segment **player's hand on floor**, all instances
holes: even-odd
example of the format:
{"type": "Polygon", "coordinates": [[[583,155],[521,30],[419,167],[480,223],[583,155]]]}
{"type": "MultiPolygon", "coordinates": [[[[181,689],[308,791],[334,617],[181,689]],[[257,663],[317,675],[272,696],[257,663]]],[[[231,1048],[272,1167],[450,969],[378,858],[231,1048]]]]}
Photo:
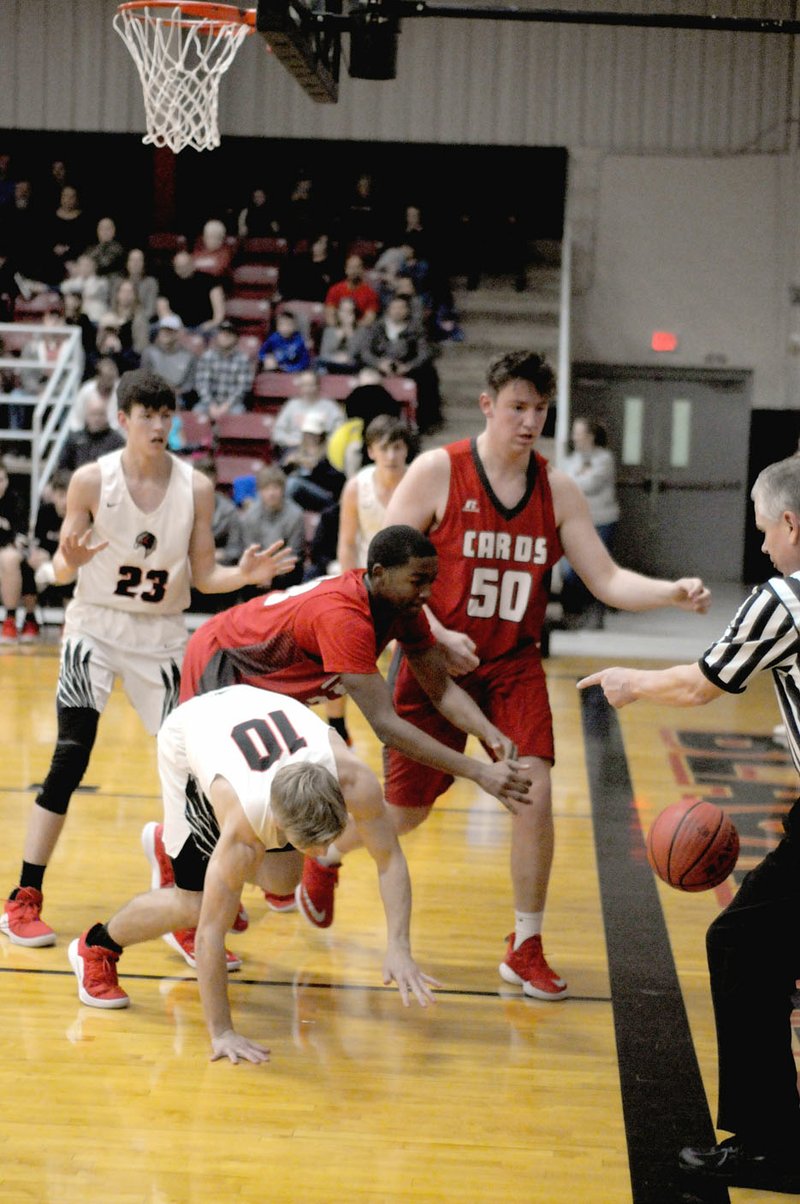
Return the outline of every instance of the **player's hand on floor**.
{"type": "Polygon", "coordinates": [[[297,558],[292,548],[284,545],[281,540],[262,550],[258,544],[248,545],[239,561],[239,568],[248,584],[267,586],[276,578],[292,571],[296,565],[297,558]]]}
{"type": "Polygon", "coordinates": [[[674,582],[676,593],[675,605],[682,609],[697,613],[706,613],[710,607],[711,599],[711,592],[699,578],[681,578],[674,582]]]}
{"type": "Polygon", "coordinates": [[[483,767],[484,771],[478,784],[485,790],[496,798],[513,814],[517,814],[520,806],[530,805],[529,791],[532,784],[531,768],[523,762],[508,759],[495,762],[483,767]]]}
{"type": "Polygon", "coordinates": [[[210,1060],[215,1061],[227,1058],[234,1064],[244,1061],[259,1063],[268,1061],[270,1056],[270,1050],[231,1030],[228,1030],[217,1037],[213,1037],[211,1041],[213,1051],[210,1060]]]}
{"type": "Polygon", "coordinates": [[[631,670],[619,667],[612,667],[597,672],[577,681],[577,689],[584,690],[596,685],[600,687],[610,705],[618,709],[635,701],[630,682],[631,670]]]}
{"type": "Polygon", "coordinates": [[[409,1005],[411,992],[423,1008],[436,1001],[431,987],[442,987],[442,983],[422,971],[408,952],[400,950],[389,950],[386,955],[383,968],[383,985],[388,985],[393,981],[397,984],[404,1007],[409,1005]]]}

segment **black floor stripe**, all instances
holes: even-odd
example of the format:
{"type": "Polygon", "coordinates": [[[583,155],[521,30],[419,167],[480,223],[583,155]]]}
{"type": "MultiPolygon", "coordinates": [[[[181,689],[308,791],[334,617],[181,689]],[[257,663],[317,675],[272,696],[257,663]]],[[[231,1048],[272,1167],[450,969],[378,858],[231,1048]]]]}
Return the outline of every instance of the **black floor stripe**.
{"type": "Polygon", "coordinates": [[[724,1204],[730,1199],[726,1188],[713,1184],[696,1186],[678,1169],[676,1154],[683,1145],[710,1146],[716,1141],[654,877],[646,859],[644,841],[634,801],[617,715],[608,705],[598,687],[581,694],[584,741],[593,817],[602,907],[606,938],[618,1061],[631,1179],[633,1204],[685,1204],[689,1201],[724,1204]]]}

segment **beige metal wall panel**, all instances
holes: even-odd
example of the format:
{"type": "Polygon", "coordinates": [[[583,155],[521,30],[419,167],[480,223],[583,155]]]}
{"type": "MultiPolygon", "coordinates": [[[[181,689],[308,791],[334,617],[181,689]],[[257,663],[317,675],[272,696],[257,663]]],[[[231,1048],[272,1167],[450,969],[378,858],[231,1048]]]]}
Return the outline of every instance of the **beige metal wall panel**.
{"type": "MultiPolygon", "coordinates": [[[[248,40],[221,87],[221,132],[252,136],[452,143],[595,147],[618,153],[717,154],[784,151],[790,146],[789,101],[796,39],[780,35],[434,19],[405,20],[400,36],[397,80],[381,83],[349,79],[343,63],[339,105],[314,105],[256,36],[248,40]]],[[[143,109],[138,78],[124,45],[111,27],[114,0],[2,0],[0,7],[0,128],[130,131],[143,129],[143,109]]],[[[656,0],[646,6],[607,0],[594,4],[555,0],[548,7],[613,11],[716,12],[721,16],[793,17],[795,5],[781,0],[768,4],[731,0],[711,4],[656,0]]]]}

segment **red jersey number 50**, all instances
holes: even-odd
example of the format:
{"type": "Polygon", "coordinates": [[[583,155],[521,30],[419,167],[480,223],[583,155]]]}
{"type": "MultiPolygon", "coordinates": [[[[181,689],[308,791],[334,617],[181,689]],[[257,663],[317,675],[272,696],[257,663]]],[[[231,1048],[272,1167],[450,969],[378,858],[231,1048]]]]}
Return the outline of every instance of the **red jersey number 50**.
{"type": "Polygon", "coordinates": [[[514,622],[520,622],[525,612],[529,601],[532,585],[531,574],[512,570],[501,571],[495,568],[476,568],[473,573],[467,612],[470,617],[487,618],[495,617],[514,622]]]}

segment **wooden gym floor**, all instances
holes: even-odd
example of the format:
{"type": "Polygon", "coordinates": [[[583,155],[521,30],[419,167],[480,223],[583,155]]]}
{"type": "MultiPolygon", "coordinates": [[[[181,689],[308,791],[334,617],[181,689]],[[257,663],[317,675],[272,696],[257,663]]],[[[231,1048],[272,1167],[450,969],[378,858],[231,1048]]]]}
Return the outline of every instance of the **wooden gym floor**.
{"type": "MultiPolygon", "coordinates": [[[[496,974],[512,919],[507,870],[509,816],[467,782],[457,784],[405,844],[414,886],[413,948],[420,963],[445,984],[434,1009],[404,1008],[380,978],[384,928],[374,869],[363,852],[349,858],[342,873],[333,928],[312,931],[297,914],[272,914],[254,889],[246,895],[251,928],[229,942],[246,960],[230,984],[235,1016],[242,1031],[271,1045],[271,1063],[258,1067],[210,1062],[195,980],[185,963],[160,941],[126,951],[120,970],[134,1004],[126,1011],[102,1012],[81,1006],[66,955],[69,940],[150,883],[138,836],[144,823],[161,815],[153,747],[123,695],[116,691],[102,720],[96,751],[45,883],[46,917],[59,933],[56,947],[26,951],[0,937],[0,1098],[0,1201],[16,1204],[206,1204],[245,1201],[293,1204],[423,1201],[626,1204],[768,1200],[762,1192],[688,1191],[673,1165],[678,1146],[713,1139],[717,1063],[704,954],[705,928],[736,885],[687,896],[656,882],[644,858],[642,834],[659,809],[685,794],[699,793],[729,807],[743,837],[738,876],[776,839],[777,822],[797,789],[787,755],[768,738],[777,716],[769,681],[698,712],[632,707],[617,715],[574,689],[576,679],[610,658],[556,656],[548,662],[559,755],[553,779],[557,850],[544,938],[550,961],[570,983],[572,998],[556,1005],[527,1000],[496,974]]],[[[55,646],[0,649],[2,889],[16,882],[28,809],[48,765],[54,736],[55,646]]],[[[380,770],[378,743],[352,706],[349,719],[359,753],[380,770]]]]}

